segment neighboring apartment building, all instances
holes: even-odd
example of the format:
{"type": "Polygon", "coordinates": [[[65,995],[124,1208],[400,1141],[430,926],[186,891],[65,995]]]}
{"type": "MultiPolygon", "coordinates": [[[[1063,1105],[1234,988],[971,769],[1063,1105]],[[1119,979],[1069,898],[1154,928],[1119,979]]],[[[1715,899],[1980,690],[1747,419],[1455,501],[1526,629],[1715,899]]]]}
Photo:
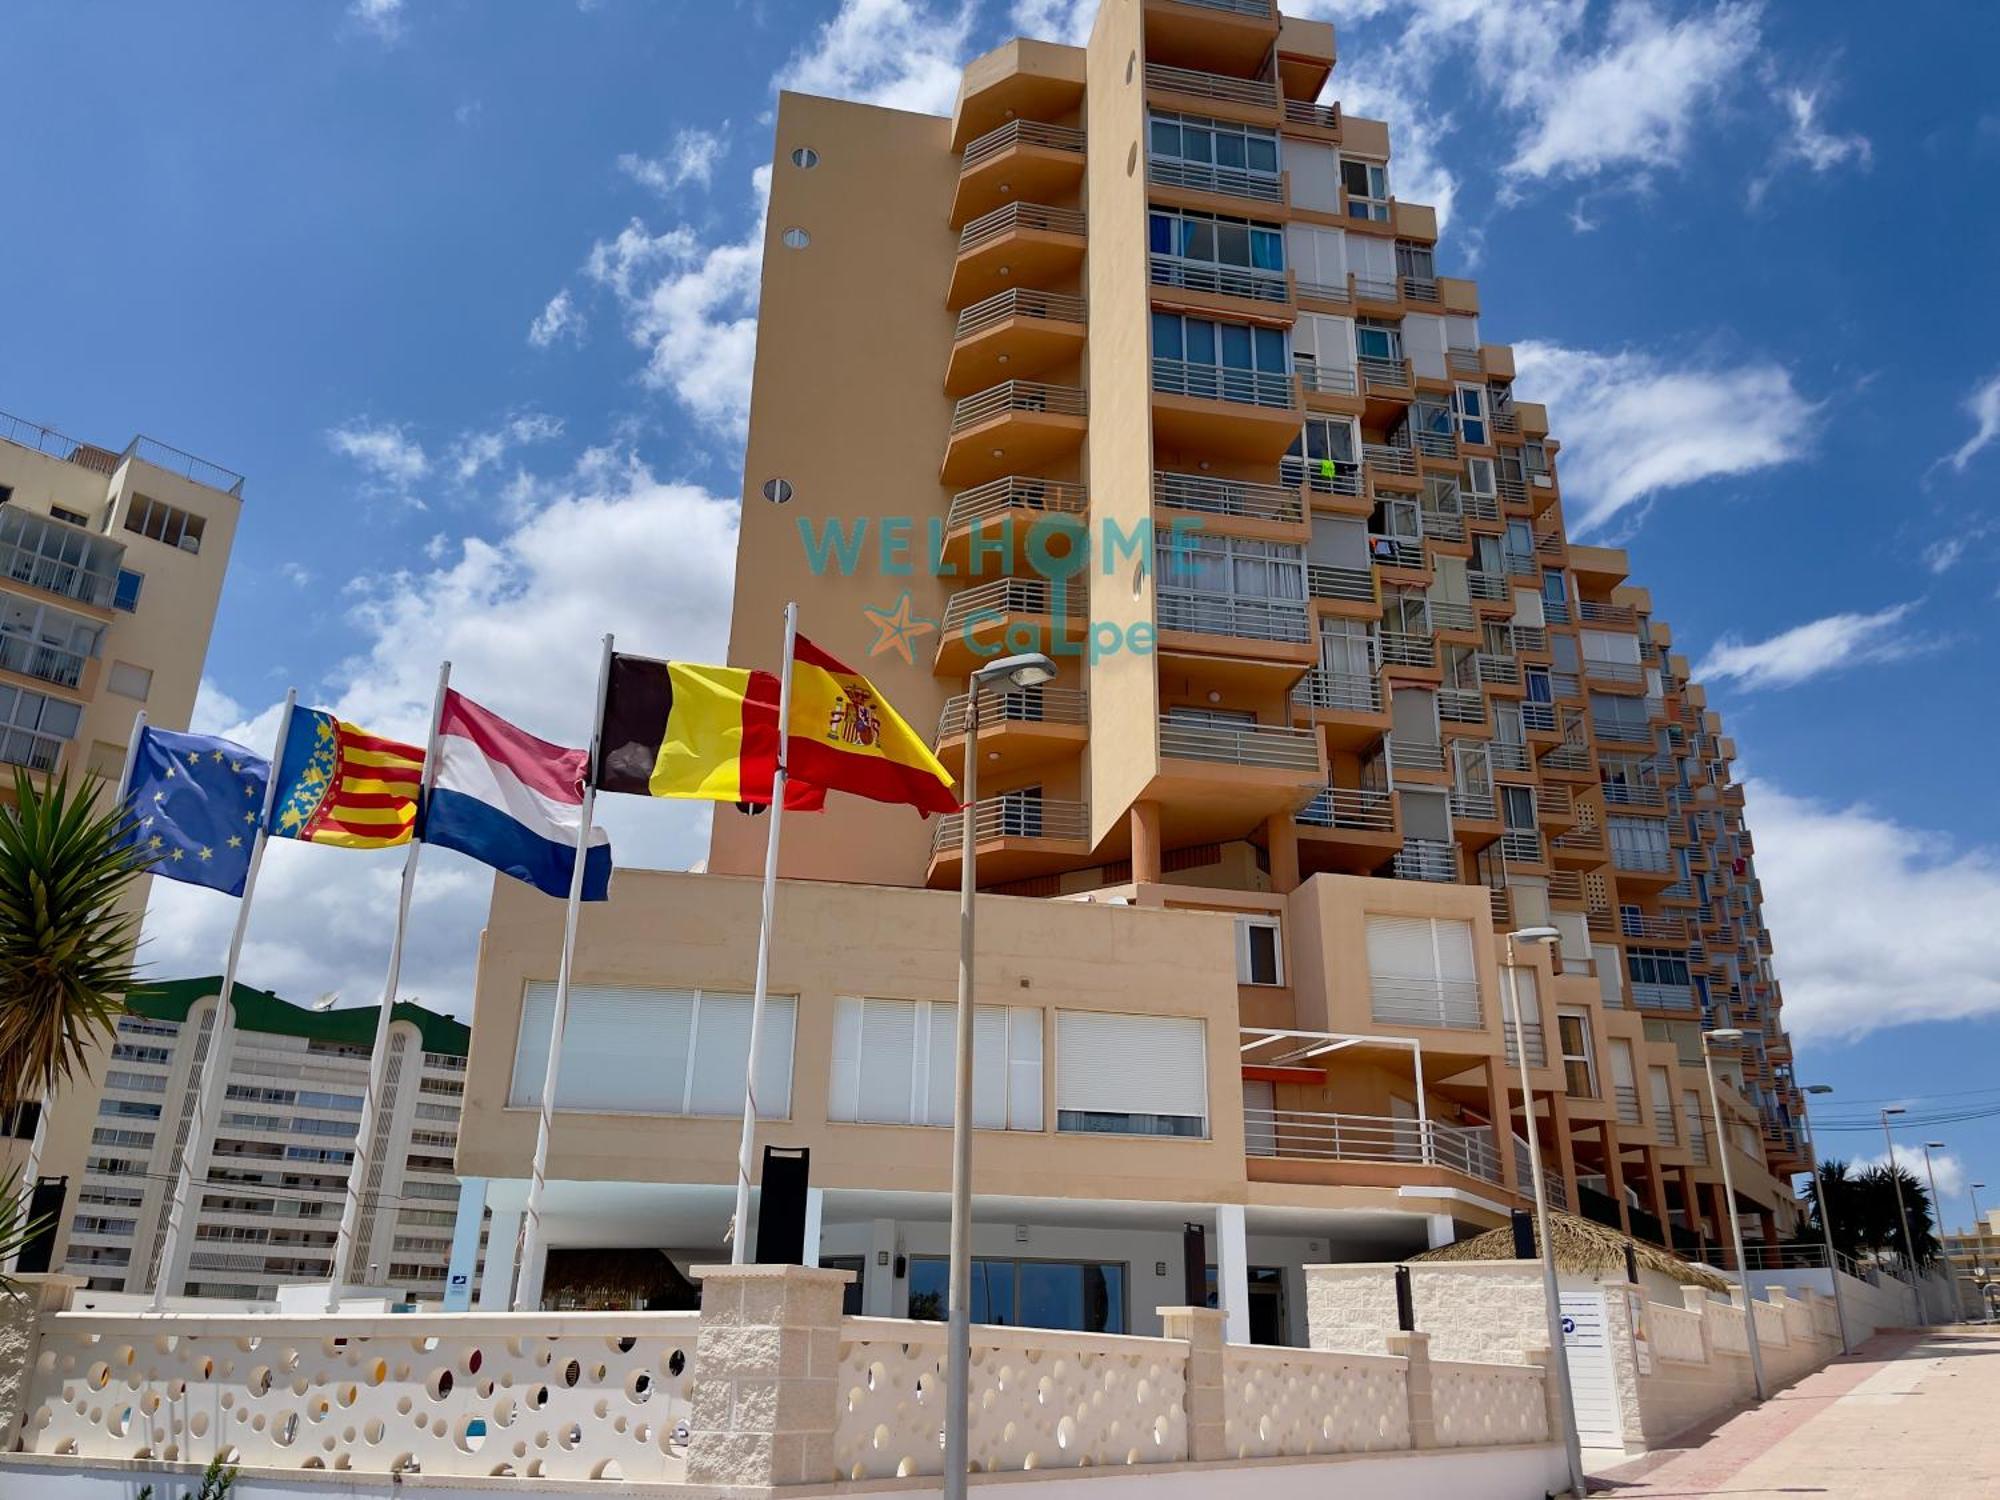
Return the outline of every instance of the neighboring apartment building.
{"type": "MultiPolygon", "coordinates": [[[[312,1011],[239,983],[223,1101],[205,1156],[196,1162],[191,1228],[169,1280],[172,1294],[269,1301],[281,1284],[327,1280],[366,1087],[378,1008],[312,1011]]],[[[165,1207],[195,1106],[196,1063],[208,1056],[220,980],[210,977],[152,985],[131,995],[98,1090],[95,1117],[81,1125],[83,1159],[57,1264],[98,1290],[150,1292],[165,1238],[165,1207]]],[[[391,1288],[428,1301],[442,1300],[459,1188],[454,1169],[469,1036],[462,1022],[405,1001],[396,1007],[378,1125],[348,1281],[357,1286],[391,1288]]]]}
{"type": "Polygon", "coordinates": [[[2000,1310],[2000,1209],[1990,1210],[1970,1229],[1944,1232],[1942,1236],[1943,1251],[1964,1312],[1969,1316],[1988,1316],[2000,1310]]]}
{"type": "MultiPolygon", "coordinates": [[[[966,673],[1003,649],[1055,653],[1058,682],[993,698],[977,737],[981,980],[978,1178],[984,1317],[1141,1328],[1179,1286],[1180,1224],[1208,1224],[1235,1336],[1297,1336],[1304,1262],[1394,1256],[1497,1222],[1526,1200],[1525,1119],[1502,1017],[1503,983],[1520,980],[1539,1128],[1558,1203],[1711,1259],[1726,1236],[1720,1153],[1729,1151],[1750,1235],[1774,1241],[1796,1223],[1797,1100],[1732,747],[1620,551],[1571,544],[1546,411],[1515,394],[1511,350],[1482,340],[1478,287],[1436,273],[1434,212],[1393,196],[1388,128],[1318,100],[1335,61],[1331,27],[1278,16],[1265,0],[1104,0],[1086,48],[1016,40],[969,64],[951,120],[786,94],[777,121],[730,661],[775,668],[784,600],[799,600],[805,633],[863,668],[957,770],[967,749],[966,673]],[[1725,1121],[1710,1114],[1699,1032],[1727,1024],[1750,1033],[1743,1051],[1719,1053],[1725,1121]],[[1560,956],[1523,951],[1511,976],[1499,932],[1535,924],[1561,929],[1560,956]]],[[[768,1108],[770,1141],[812,1147],[818,1253],[862,1271],[858,1303],[880,1313],[938,1304],[947,1152],[946,1123],[961,823],[843,798],[785,825],[768,1108]]],[[[585,912],[566,1062],[548,1177],[551,1244],[715,1255],[727,1215],[756,892],[768,820],[718,809],[706,877],[619,873],[611,902],[585,912]]],[[[486,1178],[496,1216],[518,1212],[539,1095],[561,911],[502,887],[483,948],[462,1170],[486,1178]]]]}

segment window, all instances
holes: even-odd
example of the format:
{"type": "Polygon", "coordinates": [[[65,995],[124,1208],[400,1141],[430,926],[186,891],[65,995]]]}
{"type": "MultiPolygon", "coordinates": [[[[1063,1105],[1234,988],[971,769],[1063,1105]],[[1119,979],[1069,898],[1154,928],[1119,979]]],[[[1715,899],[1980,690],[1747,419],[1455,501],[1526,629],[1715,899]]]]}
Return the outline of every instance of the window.
{"type": "Polygon", "coordinates": [[[1207,1133],[1207,1073],[1205,1028],[1199,1019],[1073,1011],[1056,1012],[1056,1087],[1057,1129],[1066,1132],[1205,1137],[1207,1133]]]}
{"type": "Polygon", "coordinates": [[[1557,1016],[1559,1042],[1565,1078],[1565,1092],[1572,1098],[1596,1098],[1597,1091],[1587,1014],[1577,1012],[1559,1012],[1557,1016]]]}
{"type": "Polygon", "coordinates": [[[1361,480],[1359,440],[1353,418],[1312,416],[1305,419],[1300,437],[1294,441],[1281,462],[1281,477],[1289,486],[1308,481],[1318,491],[1359,495],[1361,480]]]}
{"type": "Polygon", "coordinates": [[[1303,601],[1306,596],[1303,550],[1295,544],[1266,542],[1202,532],[1181,532],[1156,539],[1155,569],[1162,587],[1187,589],[1210,595],[1259,600],[1303,601]]]}
{"type": "Polygon", "coordinates": [[[115,1060],[166,1065],[171,1060],[171,1052],[169,1048],[120,1043],[113,1046],[112,1056],[115,1060]]]}
{"type": "Polygon", "coordinates": [[[1534,793],[1533,788],[1511,785],[1502,785],[1498,788],[1505,827],[1511,831],[1533,833],[1536,829],[1534,793]]]}
{"type": "Polygon", "coordinates": [[[144,702],[148,699],[153,675],[151,669],[116,660],[112,665],[108,674],[106,685],[109,692],[144,702]]]}
{"type": "MultiPolygon", "coordinates": [[[[1290,222],[1286,227],[1287,257],[1303,295],[1346,301],[1349,292],[1344,231],[1290,222]]],[[[1299,182],[1294,174],[1293,185],[1295,203],[1299,203],[1299,182]]]]}
{"type": "Polygon", "coordinates": [[[91,1143],[97,1146],[151,1148],[155,1141],[155,1132],[100,1127],[93,1130],[91,1143]]]}
{"type": "Polygon", "coordinates": [[[290,1124],[294,1133],[341,1137],[353,1137],[358,1131],[358,1122],[353,1120],[332,1120],[309,1117],[296,1117],[290,1124]]]}
{"type": "Polygon", "coordinates": [[[1396,269],[1399,278],[1412,278],[1425,282],[1435,281],[1434,248],[1413,241],[1397,240],[1394,246],[1396,269]]]}
{"type": "Polygon", "coordinates": [[[127,1014],[118,1018],[116,1029],[122,1035],[146,1035],[171,1037],[178,1036],[181,1028],[179,1023],[127,1014]]]}
{"type": "Polygon", "coordinates": [[[53,770],[62,745],[72,738],[81,720],[82,705],[36,692],[0,685],[0,761],[40,770],[53,770]]]}
{"type": "Polygon", "coordinates": [[[112,602],[113,607],[124,612],[136,612],[143,587],[144,573],[129,569],[120,569],[116,575],[114,596],[112,602]]]}
{"type": "MultiPolygon", "coordinates": [[[[954,1120],[957,1005],[841,996],[836,1002],[830,1065],[828,1119],[864,1123],[949,1126],[954,1120]]],[[[981,1005],[975,1010],[973,1120],[976,1129],[1042,1130],[1042,1010],[981,1005]]]]}
{"type": "Polygon", "coordinates": [[[1489,441],[1486,407],[1486,392],[1482,386],[1461,383],[1457,388],[1457,411],[1461,437],[1466,444],[1486,445],[1489,441]]]}
{"type": "Polygon", "coordinates": [[[1596,691],[1589,693],[1593,727],[1599,738],[1632,743],[1651,741],[1651,733],[1648,723],[1648,711],[1644,699],[1596,691]]]}
{"type": "Polygon", "coordinates": [[[1360,359],[1391,363],[1400,367],[1404,353],[1400,324],[1380,319],[1362,318],[1356,321],[1356,349],[1360,359]]]}
{"type": "Polygon", "coordinates": [[[1471,923],[1460,920],[1370,914],[1367,918],[1366,937],[1374,1020],[1393,1024],[1473,1029],[1483,1025],[1471,923]]]}
{"type": "Polygon", "coordinates": [[[56,519],[80,527],[88,527],[90,518],[81,513],[59,506],[51,504],[50,514],[56,519]]]}
{"type": "MultiPolygon", "coordinates": [[[[1285,268],[1283,226],[1188,210],[1155,207],[1149,213],[1149,249],[1153,256],[1217,267],[1269,273],[1279,299],[1283,298],[1282,274],[1285,268]]],[[[1252,289],[1255,278],[1217,279],[1214,275],[1187,280],[1186,271],[1155,261],[1151,280],[1158,283],[1258,296],[1265,293],[1252,289]]]]}
{"type": "Polygon", "coordinates": [[[1193,115],[1153,112],[1149,123],[1149,153],[1151,176],[1162,183],[1275,201],[1280,199],[1277,131],[1193,115]]]}
{"type": "MultiPolygon", "coordinates": [[[[736,1115],[742,1112],[752,1000],[750,996],[709,991],[589,986],[572,988],[555,1107],[564,1110],[665,1115],[736,1115]]],[[[526,986],[509,1107],[538,1107],[547,1064],[555,985],[538,981],[526,986]]],[[[768,1004],[756,1090],[762,1118],[783,1119],[789,1115],[795,1002],[789,997],[772,997],[768,1004]]]]}
{"type": "Polygon", "coordinates": [[[124,1089],[136,1092],[164,1092],[166,1084],[165,1075],[139,1073],[117,1070],[113,1070],[106,1075],[106,1088],[124,1089]]]}
{"type": "MultiPolygon", "coordinates": [[[[1125,1333],[1127,1265],[1121,1263],[1021,1260],[975,1257],[971,1267],[972,1301],[971,1322],[1106,1333],[1125,1333]]],[[[914,1255],[909,1262],[909,1318],[942,1322],[948,1317],[949,1265],[944,1257],[914,1255]]]]}
{"type": "Polygon", "coordinates": [[[1171,394],[1287,408],[1293,404],[1292,375],[1288,333],[1281,329],[1224,322],[1157,311],[1153,315],[1153,381],[1155,389],[1171,394]]]}
{"type": "Polygon", "coordinates": [[[128,507],[125,523],[125,529],[191,553],[199,553],[205,524],[204,519],[193,513],[135,492],[128,507]]]}
{"type": "Polygon", "coordinates": [[[1279,922],[1274,919],[1240,916],[1235,919],[1238,983],[1261,985],[1280,985],[1284,982],[1279,922]]]}
{"type": "Polygon", "coordinates": [[[1629,979],[1635,984],[1672,986],[1685,991],[1691,987],[1690,969],[1685,955],[1671,950],[1634,947],[1628,949],[1626,955],[1626,969],[1629,979]]]}
{"type": "Polygon", "coordinates": [[[361,1110],[364,1101],[362,1095],[340,1094],[301,1090],[296,1094],[296,1102],[300,1107],[357,1112],[361,1110]]]}
{"type": "Polygon", "coordinates": [[[1389,191],[1386,165],[1343,156],[1341,160],[1341,182],[1348,198],[1348,214],[1349,218],[1386,223],[1390,217],[1389,191]]]}
{"type": "Polygon", "coordinates": [[[156,1120],[162,1116],[162,1105],[155,1103],[106,1098],[101,1100],[98,1115],[103,1118],[132,1118],[156,1120]]]}
{"type": "Polygon", "coordinates": [[[1658,819],[1611,816],[1606,821],[1614,864],[1618,869],[1671,873],[1672,866],[1666,823],[1658,819]]]}

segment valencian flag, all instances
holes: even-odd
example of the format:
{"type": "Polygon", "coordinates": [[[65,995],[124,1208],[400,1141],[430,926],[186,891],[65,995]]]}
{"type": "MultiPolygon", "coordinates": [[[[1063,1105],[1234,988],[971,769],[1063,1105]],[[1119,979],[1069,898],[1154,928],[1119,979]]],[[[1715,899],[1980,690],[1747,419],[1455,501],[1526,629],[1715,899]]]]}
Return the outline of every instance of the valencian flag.
{"type": "Polygon", "coordinates": [[[127,808],[133,821],[126,842],[138,852],[147,873],[242,896],[270,770],[267,759],[225,739],[149,728],[143,729],[128,777],[127,808]]]}
{"type": "MultiPolygon", "coordinates": [[[[614,654],[604,708],[598,787],[605,791],[769,805],[777,760],[779,683],[775,674],[614,654]]],[[[793,667],[787,809],[815,810],[830,789],[941,813],[958,810],[949,775],[914,731],[863,677],[799,636],[793,667]]]]}
{"type": "Polygon", "coordinates": [[[373,735],[326,712],[295,705],[285,740],[270,831],[272,836],[343,847],[367,849],[407,843],[414,836],[424,757],[422,749],[373,735]]]}

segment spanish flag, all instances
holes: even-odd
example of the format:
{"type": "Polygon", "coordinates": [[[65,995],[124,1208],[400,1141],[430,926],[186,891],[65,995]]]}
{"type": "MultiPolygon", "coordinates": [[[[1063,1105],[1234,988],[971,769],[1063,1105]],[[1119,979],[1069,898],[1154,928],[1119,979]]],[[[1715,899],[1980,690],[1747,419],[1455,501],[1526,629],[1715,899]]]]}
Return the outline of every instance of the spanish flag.
{"type": "MultiPolygon", "coordinates": [[[[597,781],[600,790],[769,806],[777,763],[779,680],[771,673],[614,655],[607,691],[597,781]]],[[[817,810],[829,789],[940,813],[958,810],[948,774],[919,737],[866,679],[799,636],[793,665],[787,810],[817,810]]]]}
{"type": "Polygon", "coordinates": [[[425,753],[419,748],[373,735],[326,712],[295,706],[285,739],[269,833],[273,836],[349,848],[375,848],[407,843],[414,835],[425,753]]]}

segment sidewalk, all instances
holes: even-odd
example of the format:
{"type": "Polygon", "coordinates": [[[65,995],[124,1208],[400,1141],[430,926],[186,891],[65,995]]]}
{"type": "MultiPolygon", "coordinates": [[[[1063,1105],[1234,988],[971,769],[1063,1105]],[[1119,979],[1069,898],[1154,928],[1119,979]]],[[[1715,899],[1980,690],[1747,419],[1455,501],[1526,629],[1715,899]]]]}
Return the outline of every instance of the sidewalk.
{"type": "Polygon", "coordinates": [[[1686,1434],[1682,1446],[1591,1468],[1592,1491],[1640,1500],[1691,1500],[1718,1495],[1747,1500],[1811,1494],[1843,1500],[1948,1500],[2000,1496],[2000,1328],[1960,1327],[1913,1333],[1883,1333],[1843,1359],[1710,1430],[1686,1434]]]}

